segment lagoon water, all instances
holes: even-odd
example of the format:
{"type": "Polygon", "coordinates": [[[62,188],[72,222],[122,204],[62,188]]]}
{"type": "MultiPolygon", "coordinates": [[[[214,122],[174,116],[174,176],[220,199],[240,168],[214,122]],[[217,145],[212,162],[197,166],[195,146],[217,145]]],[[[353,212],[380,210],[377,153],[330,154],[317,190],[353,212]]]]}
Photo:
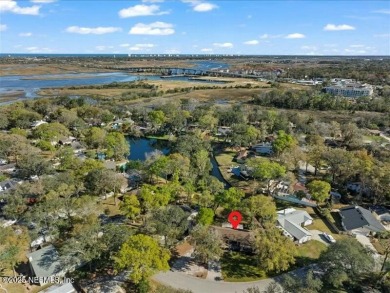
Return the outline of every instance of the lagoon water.
{"type": "MultiPolygon", "coordinates": [[[[128,74],[124,72],[114,72],[110,73],[83,73],[65,74],[43,75],[9,75],[0,77],[0,95],[9,92],[23,91],[26,98],[32,98],[37,97],[37,91],[42,88],[50,88],[76,86],[108,84],[114,82],[125,82],[134,81],[139,79],[156,80],[160,80],[160,76],[154,75],[140,75],[128,74]]],[[[195,69],[204,70],[228,68],[228,64],[212,61],[196,61],[195,69]]],[[[180,80],[187,81],[188,77],[172,77],[176,80],[180,80]]],[[[190,80],[193,82],[206,82],[204,81],[190,80]]],[[[209,81],[208,83],[214,83],[209,81]]]]}

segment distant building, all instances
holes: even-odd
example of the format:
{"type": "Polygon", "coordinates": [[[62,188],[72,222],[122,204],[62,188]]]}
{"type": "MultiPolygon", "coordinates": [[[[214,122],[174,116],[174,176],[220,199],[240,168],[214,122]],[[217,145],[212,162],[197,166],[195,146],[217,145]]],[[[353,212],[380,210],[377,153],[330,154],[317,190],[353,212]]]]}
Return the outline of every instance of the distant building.
{"type": "Polygon", "coordinates": [[[367,96],[371,96],[373,93],[373,87],[370,85],[366,84],[362,84],[358,82],[351,80],[347,79],[349,80],[340,79],[342,80],[335,79],[333,81],[332,79],[332,84],[323,88],[323,91],[329,94],[337,96],[341,96],[353,98],[363,97],[367,96]]]}
{"type": "Polygon", "coordinates": [[[378,221],[370,211],[359,206],[351,206],[340,209],[339,213],[342,219],[342,225],[345,230],[351,232],[356,235],[364,235],[366,236],[370,234],[374,234],[377,232],[381,232],[386,230],[384,226],[378,221]]]}
{"type": "Polygon", "coordinates": [[[283,232],[287,232],[288,233],[283,233],[284,235],[294,239],[299,243],[304,243],[312,239],[312,235],[307,229],[303,228],[308,225],[312,224],[313,220],[311,216],[305,211],[300,210],[296,210],[293,208],[289,208],[284,210],[277,212],[278,217],[277,222],[279,227],[283,228],[283,232]]]}

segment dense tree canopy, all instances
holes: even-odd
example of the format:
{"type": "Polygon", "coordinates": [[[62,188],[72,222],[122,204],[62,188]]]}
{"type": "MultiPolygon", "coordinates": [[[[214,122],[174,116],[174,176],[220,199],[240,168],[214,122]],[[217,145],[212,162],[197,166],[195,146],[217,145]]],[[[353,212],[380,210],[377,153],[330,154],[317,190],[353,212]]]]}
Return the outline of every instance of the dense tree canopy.
{"type": "Polygon", "coordinates": [[[280,230],[273,226],[269,225],[264,229],[260,229],[255,233],[254,238],[254,245],[256,253],[257,261],[260,268],[267,272],[280,272],[288,269],[291,265],[295,263],[295,258],[297,251],[295,246],[290,239],[281,234],[280,230]]]}
{"type": "Polygon", "coordinates": [[[323,181],[319,180],[314,180],[307,184],[307,187],[313,199],[321,203],[325,201],[330,196],[331,186],[328,182],[323,181]]]}
{"type": "Polygon", "coordinates": [[[207,263],[207,261],[214,260],[219,260],[223,254],[225,245],[220,235],[216,232],[206,226],[198,225],[192,230],[191,235],[191,242],[194,247],[194,251],[195,257],[203,263],[207,263]]]}
{"type": "Polygon", "coordinates": [[[122,246],[114,258],[116,267],[119,270],[127,269],[130,273],[129,277],[133,282],[137,284],[151,276],[157,271],[165,271],[169,269],[168,261],[170,257],[170,254],[168,250],[160,247],[155,239],[147,235],[137,234],[139,235],[130,236],[122,246]]]}

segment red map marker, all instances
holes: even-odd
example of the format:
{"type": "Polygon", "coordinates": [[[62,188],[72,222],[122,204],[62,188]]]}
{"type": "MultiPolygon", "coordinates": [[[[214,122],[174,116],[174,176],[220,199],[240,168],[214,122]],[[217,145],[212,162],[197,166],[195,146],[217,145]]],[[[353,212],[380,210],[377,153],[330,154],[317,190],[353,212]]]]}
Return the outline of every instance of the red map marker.
{"type": "Polygon", "coordinates": [[[242,216],[240,212],[238,211],[233,211],[229,214],[228,219],[228,220],[232,225],[233,229],[237,229],[237,228],[240,223],[242,219],[242,216]]]}

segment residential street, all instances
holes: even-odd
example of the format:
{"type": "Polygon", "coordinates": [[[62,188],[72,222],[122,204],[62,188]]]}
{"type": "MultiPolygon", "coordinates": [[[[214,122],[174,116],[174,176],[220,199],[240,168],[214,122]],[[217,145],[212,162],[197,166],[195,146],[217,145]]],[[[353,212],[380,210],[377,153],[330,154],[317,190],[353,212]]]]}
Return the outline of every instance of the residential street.
{"type": "MultiPolygon", "coordinates": [[[[206,279],[202,279],[191,276],[182,272],[174,271],[167,271],[169,272],[156,274],[153,278],[157,281],[175,288],[185,289],[190,290],[194,293],[241,293],[245,290],[252,287],[258,287],[262,290],[266,289],[271,282],[280,282],[281,276],[274,278],[265,279],[251,282],[234,282],[214,281],[206,279]]],[[[315,264],[312,265],[298,269],[288,273],[297,278],[302,278],[309,268],[315,269],[315,264]]]]}
{"type": "Polygon", "coordinates": [[[194,293],[241,293],[245,290],[251,287],[256,286],[263,290],[265,290],[269,284],[274,280],[272,279],[268,279],[252,282],[233,282],[213,281],[206,279],[202,279],[190,276],[183,273],[174,271],[175,272],[170,271],[165,273],[160,273],[154,276],[154,279],[164,284],[177,288],[186,289],[190,290],[194,293]]]}

